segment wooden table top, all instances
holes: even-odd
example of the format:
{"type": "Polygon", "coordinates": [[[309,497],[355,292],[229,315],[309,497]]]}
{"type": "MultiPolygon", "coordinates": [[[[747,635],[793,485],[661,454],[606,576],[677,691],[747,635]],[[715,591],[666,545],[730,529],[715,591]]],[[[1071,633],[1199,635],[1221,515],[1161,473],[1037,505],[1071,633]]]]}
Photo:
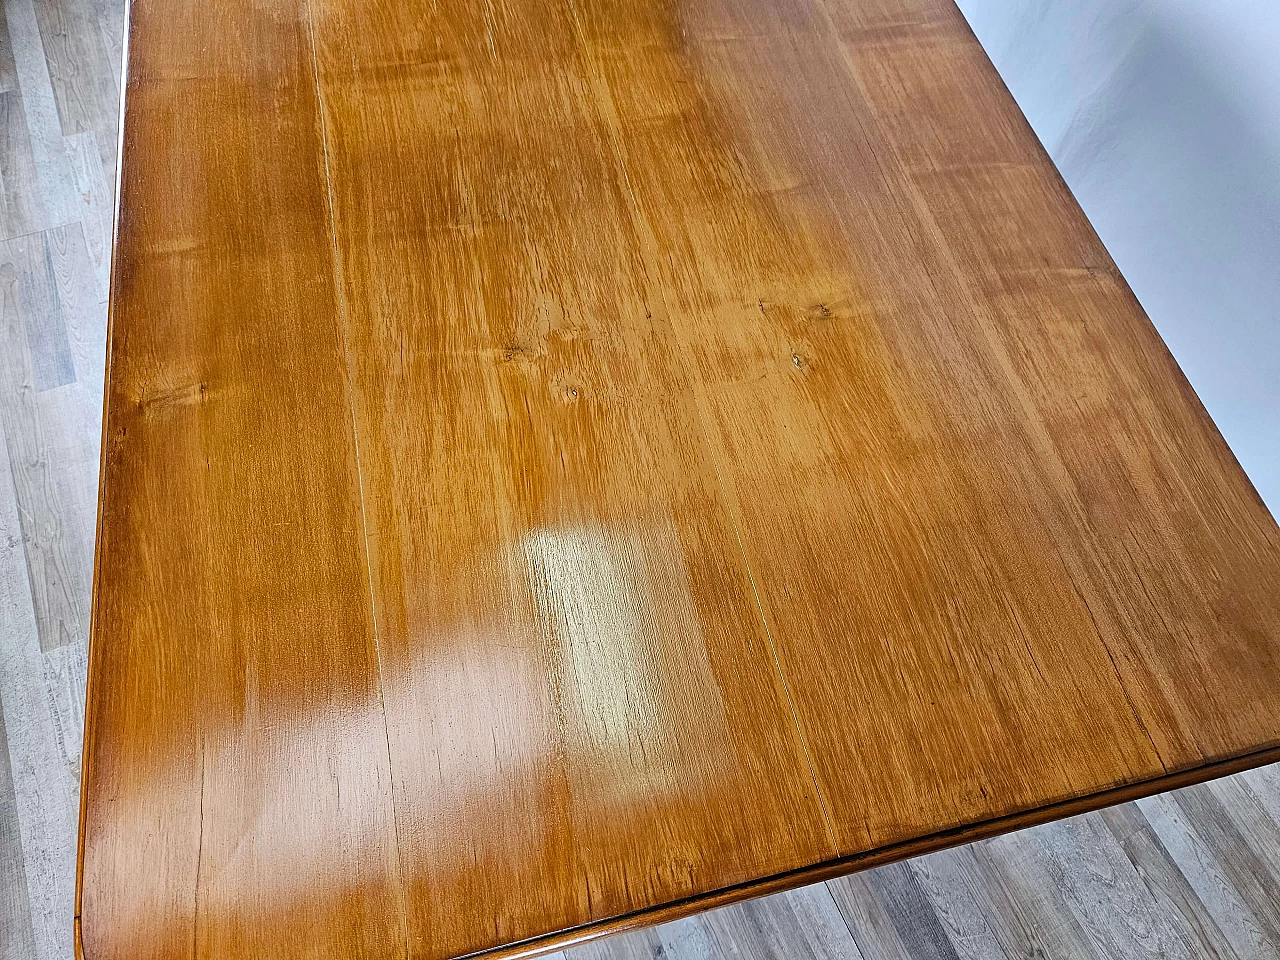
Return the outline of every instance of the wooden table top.
{"type": "Polygon", "coordinates": [[[131,19],[83,790],[78,938],[85,958],[445,958],[537,951],[1275,759],[1280,740],[1280,533],[949,0],[133,0],[131,19]]]}

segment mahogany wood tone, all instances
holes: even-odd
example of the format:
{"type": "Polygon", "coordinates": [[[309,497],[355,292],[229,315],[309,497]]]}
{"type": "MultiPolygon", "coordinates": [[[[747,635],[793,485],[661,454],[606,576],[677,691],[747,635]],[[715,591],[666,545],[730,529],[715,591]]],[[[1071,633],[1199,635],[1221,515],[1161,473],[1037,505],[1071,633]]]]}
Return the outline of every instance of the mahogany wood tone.
{"type": "Polygon", "coordinates": [[[452,958],[477,953],[524,954],[1272,760],[1280,739],[1280,534],[949,0],[134,0],[131,17],[85,754],[77,943],[85,958],[452,958]]]}

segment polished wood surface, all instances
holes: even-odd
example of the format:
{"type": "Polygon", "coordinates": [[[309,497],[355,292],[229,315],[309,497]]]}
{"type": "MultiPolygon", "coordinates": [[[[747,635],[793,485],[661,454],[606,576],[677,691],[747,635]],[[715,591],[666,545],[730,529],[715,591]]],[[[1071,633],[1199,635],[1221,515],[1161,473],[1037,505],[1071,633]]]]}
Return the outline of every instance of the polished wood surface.
{"type": "Polygon", "coordinates": [[[131,18],[87,723],[79,919],[84,957],[428,957],[550,948],[571,938],[928,849],[1266,760],[1280,743],[1280,535],[949,0],[485,0],[443,5],[424,0],[134,0],[131,18]]]}

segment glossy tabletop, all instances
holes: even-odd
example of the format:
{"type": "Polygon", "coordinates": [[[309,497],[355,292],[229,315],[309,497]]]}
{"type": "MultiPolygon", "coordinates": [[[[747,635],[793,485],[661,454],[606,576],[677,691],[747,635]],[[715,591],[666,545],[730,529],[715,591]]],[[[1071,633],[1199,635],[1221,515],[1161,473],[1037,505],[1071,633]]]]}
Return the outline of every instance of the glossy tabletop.
{"type": "Polygon", "coordinates": [[[130,24],[83,788],[78,938],[86,959],[454,958],[485,951],[527,953],[1273,759],[1280,741],[1280,533],[949,0],[133,0],[130,24]]]}

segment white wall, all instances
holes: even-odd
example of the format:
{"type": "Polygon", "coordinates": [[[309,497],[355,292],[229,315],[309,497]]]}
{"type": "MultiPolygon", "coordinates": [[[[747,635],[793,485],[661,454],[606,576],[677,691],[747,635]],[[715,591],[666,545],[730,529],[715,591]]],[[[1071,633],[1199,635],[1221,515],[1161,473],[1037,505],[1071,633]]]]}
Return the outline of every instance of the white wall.
{"type": "Polygon", "coordinates": [[[1274,515],[1280,517],[1280,0],[957,0],[970,23],[1116,261],[1274,515]]]}

